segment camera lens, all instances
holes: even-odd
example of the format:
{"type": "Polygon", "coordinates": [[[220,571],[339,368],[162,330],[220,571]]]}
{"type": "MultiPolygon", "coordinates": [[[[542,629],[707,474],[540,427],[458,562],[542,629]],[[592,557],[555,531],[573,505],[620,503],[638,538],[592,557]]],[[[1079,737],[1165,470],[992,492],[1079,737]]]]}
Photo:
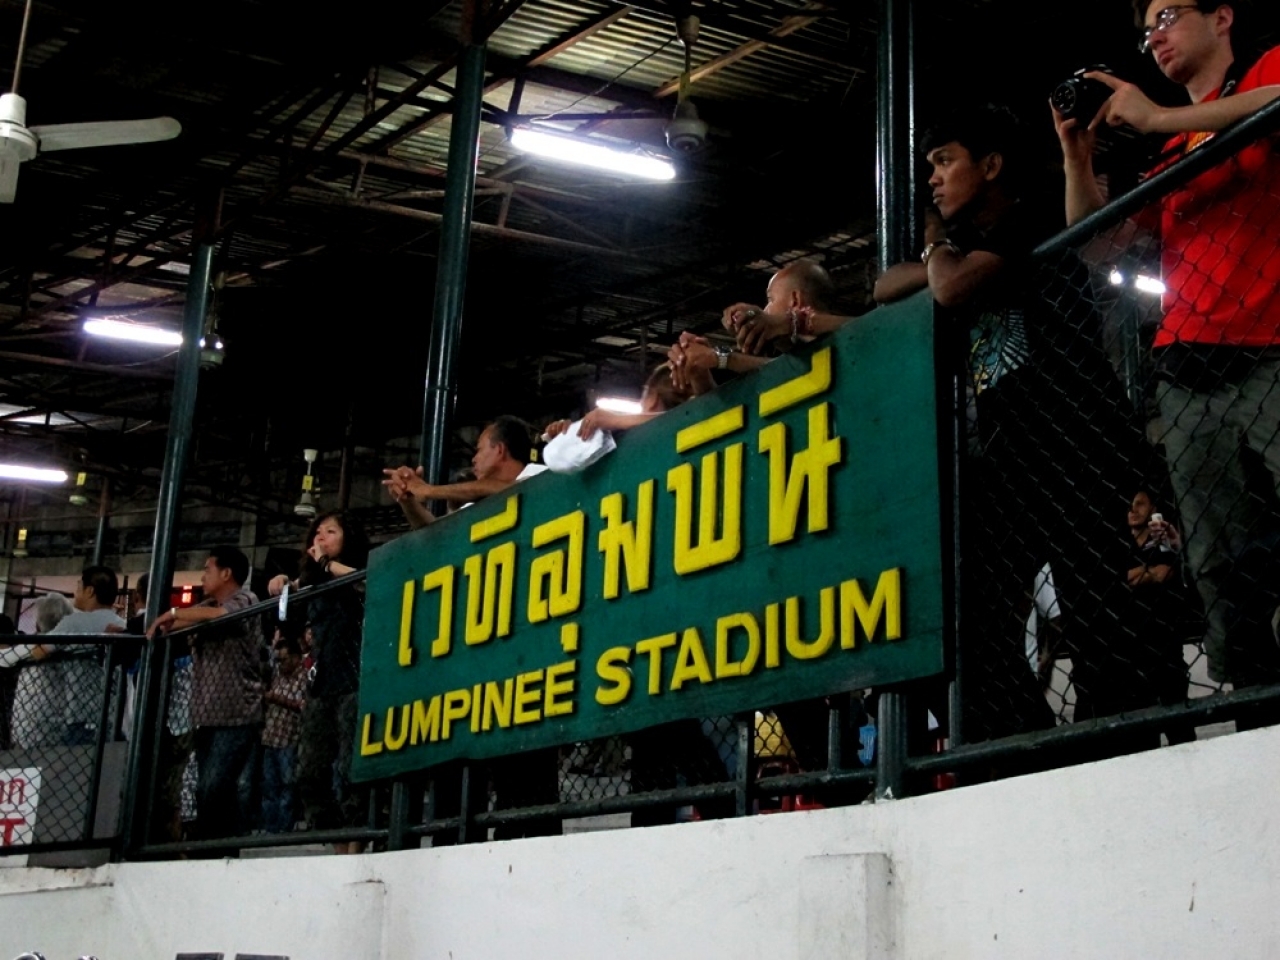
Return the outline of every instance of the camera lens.
{"type": "Polygon", "coordinates": [[[1059,84],[1051,94],[1051,104],[1066,119],[1074,119],[1083,122],[1091,121],[1111,94],[1111,88],[1100,81],[1079,76],[1074,76],[1059,84]]]}

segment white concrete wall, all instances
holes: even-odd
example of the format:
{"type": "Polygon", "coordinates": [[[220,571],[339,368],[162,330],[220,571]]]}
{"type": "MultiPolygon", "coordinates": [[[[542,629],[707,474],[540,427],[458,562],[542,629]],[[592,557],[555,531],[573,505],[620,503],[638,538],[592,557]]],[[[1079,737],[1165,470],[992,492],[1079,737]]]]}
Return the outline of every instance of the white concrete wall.
{"type": "Polygon", "coordinates": [[[120,865],[81,872],[0,870],[0,959],[34,948],[57,960],[92,952],[102,960],[168,960],[179,952],[274,953],[301,960],[366,958],[620,960],[807,960],[811,958],[1017,958],[1158,960],[1280,957],[1280,734],[1279,727],[1026,778],[867,807],[372,856],[120,865]]]}

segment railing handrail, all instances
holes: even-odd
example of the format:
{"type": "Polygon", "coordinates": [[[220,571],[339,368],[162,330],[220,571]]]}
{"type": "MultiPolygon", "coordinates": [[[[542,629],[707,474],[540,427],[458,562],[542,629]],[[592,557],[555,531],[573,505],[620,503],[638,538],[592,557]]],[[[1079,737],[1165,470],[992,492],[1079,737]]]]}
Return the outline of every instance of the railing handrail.
{"type": "Polygon", "coordinates": [[[1040,244],[1032,252],[1032,259],[1042,259],[1065,252],[1069,248],[1081,246],[1096,235],[1130,217],[1206,171],[1218,165],[1247,146],[1280,130],[1280,98],[1225,129],[1207,142],[1141,183],[1133,189],[1111,200],[1104,206],[1040,244]]]}
{"type": "Polygon", "coordinates": [[[85,645],[108,646],[123,639],[141,639],[140,635],[121,632],[106,634],[99,633],[89,634],[18,634],[0,637],[0,648],[19,646],[62,646],[85,645]]]}
{"type": "MultiPolygon", "coordinates": [[[[222,626],[271,612],[278,607],[279,597],[273,597],[248,607],[224,615],[211,620],[203,621],[167,632],[169,637],[184,636],[212,626],[222,626]]],[[[289,600],[290,605],[299,600],[309,601],[319,595],[364,581],[368,575],[366,570],[358,570],[324,583],[309,586],[290,593],[289,600]]]]}

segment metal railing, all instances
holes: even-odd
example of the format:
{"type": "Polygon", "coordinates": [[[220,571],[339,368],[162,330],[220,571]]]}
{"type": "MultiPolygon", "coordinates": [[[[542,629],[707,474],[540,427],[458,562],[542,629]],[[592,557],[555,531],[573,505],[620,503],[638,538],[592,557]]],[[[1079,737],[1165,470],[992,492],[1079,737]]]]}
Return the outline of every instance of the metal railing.
{"type": "MultiPolygon", "coordinates": [[[[1177,602],[1189,611],[1180,621],[1159,620],[1160,604],[1134,607],[1123,506],[1140,484],[1168,502],[1167,519],[1178,524],[1190,489],[1153,439],[1169,428],[1152,395],[1159,384],[1149,340],[1163,313],[1131,291],[1114,289],[1108,273],[1116,261],[1169,268],[1171,251],[1149,240],[1117,242],[1116,229],[1164,218],[1163,199],[1275,134],[1280,122],[1280,102],[1235,126],[1034,251],[1028,285],[1040,313],[1056,324],[1036,349],[1051,355],[1022,369],[1050,376],[1018,398],[1047,399],[1012,410],[1000,426],[1024,429],[1023,443],[999,451],[969,426],[970,392],[956,375],[957,438],[957,632],[951,673],[935,681],[728,718],[709,718],[482,764],[452,765],[364,788],[344,782],[342,751],[326,753],[306,774],[331,796],[292,807],[288,832],[263,833],[251,810],[262,776],[253,770],[221,795],[245,806],[247,830],[201,838],[199,809],[191,821],[191,744],[199,718],[181,717],[182,656],[190,642],[213,644],[219,635],[257,636],[257,677],[231,669],[227,698],[270,689],[275,677],[264,654],[278,603],[269,600],[152,643],[134,736],[140,738],[135,778],[122,788],[134,794],[146,827],[118,856],[146,858],[291,844],[364,844],[389,849],[558,831],[565,819],[630,813],[633,824],[858,802],[1110,756],[1182,738],[1196,727],[1229,721],[1252,726],[1280,717],[1280,678],[1260,672],[1208,680],[1202,634],[1214,613],[1190,578],[1206,532],[1191,525],[1182,530],[1183,552],[1149,566],[1179,568],[1177,602]],[[1055,576],[1061,606],[1045,613],[1059,637],[1028,652],[1024,624],[1044,566],[1055,576]],[[1013,500],[983,505],[972,478],[1002,471],[981,495],[1000,490],[1013,500]],[[513,776],[542,784],[536,789],[510,791],[513,776]],[[337,820],[310,820],[303,808],[326,809],[337,820]],[[1025,509],[1023,530],[1000,513],[1025,509]]],[[[1262,526],[1243,530],[1243,550],[1211,599],[1232,608],[1227,629],[1264,637],[1268,630],[1239,588],[1239,577],[1270,574],[1275,484],[1265,473],[1248,495],[1262,526]]],[[[34,853],[119,840],[94,836],[92,819],[112,727],[110,688],[119,667],[102,662],[95,740],[87,749],[74,836],[14,849],[34,853]]],[[[329,702],[327,715],[306,705],[294,736],[306,768],[308,736],[355,739],[354,714],[341,712],[358,674],[358,663],[327,664],[321,651],[316,676],[338,674],[328,692],[306,694],[329,702]]],[[[294,593],[289,607],[350,622],[365,575],[358,573],[294,593]]],[[[359,645],[335,630],[317,641],[349,653],[359,645]]],[[[1238,379],[1269,358],[1250,355],[1244,369],[1224,372],[1238,379]]],[[[246,725],[259,729],[256,708],[244,701],[246,725]]],[[[108,646],[112,637],[57,639],[108,646]]],[[[1255,590],[1258,602],[1275,610],[1270,594],[1255,590]]]]}

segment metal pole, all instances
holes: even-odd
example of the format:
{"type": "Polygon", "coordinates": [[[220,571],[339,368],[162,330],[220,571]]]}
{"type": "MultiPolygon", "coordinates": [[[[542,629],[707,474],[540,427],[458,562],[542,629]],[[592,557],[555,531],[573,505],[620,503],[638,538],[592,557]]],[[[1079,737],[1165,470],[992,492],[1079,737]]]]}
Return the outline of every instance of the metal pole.
{"type": "MultiPolygon", "coordinates": [[[[214,247],[210,243],[201,243],[195,251],[188,281],[183,326],[183,341],[179,350],[172,399],[170,423],[161,476],[145,620],[149,624],[168,606],[173,576],[174,550],[180,513],[182,487],[192,439],[199,370],[199,344],[208,307],[214,247]]],[[[137,789],[144,776],[144,743],[154,732],[155,721],[164,705],[151,702],[152,673],[166,665],[163,660],[156,662],[157,650],[149,645],[139,674],[139,700],[130,746],[122,812],[122,851],[127,855],[145,835],[146,823],[138,814],[147,807],[138,803],[137,789]]]]}
{"type": "Polygon", "coordinates": [[[754,750],[755,736],[754,713],[738,715],[735,719],[737,738],[736,750],[737,754],[737,766],[735,782],[735,817],[746,817],[751,811],[754,765],[754,750]]]}
{"type": "MultiPolygon", "coordinates": [[[[485,46],[464,36],[464,47],[458,65],[447,172],[430,346],[424,398],[420,460],[428,482],[439,483],[447,480],[448,437],[456,398],[456,360],[461,329],[474,196],[484,78],[485,46]]],[[[474,16],[473,4],[468,4],[469,13],[474,16]]]]}
{"type": "Polygon", "coordinates": [[[915,141],[914,88],[915,84],[913,0],[880,0],[881,29],[879,38],[877,76],[877,186],[878,246],[881,270],[908,259],[917,247],[918,239],[914,159],[915,141]]]}
{"type": "Polygon", "coordinates": [[[110,505],[110,477],[104,477],[100,499],[95,542],[90,565],[101,565],[103,558],[104,542],[108,527],[108,520],[110,505]]]}
{"type": "Polygon", "coordinates": [[[896,799],[904,795],[904,771],[907,754],[907,730],[905,712],[905,698],[901,693],[881,693],[877,713],[877,758],[875,796],[877,801],[896,799]]]}
{"type": "MultiPolygon", "coordinates": [[[[877,82],[877,179],[878,245],[881,270],[910,258],[918,243],[914,158],[915,142],[914,90],[915,86],[913,0],[880,0],[881,26],[878,49],[877,82]]],[[[902,796],[902,766],[906,756],[906,707],[902,693],[887,691],[881,694],[878,719],[877,800],[902,796]]]]}

